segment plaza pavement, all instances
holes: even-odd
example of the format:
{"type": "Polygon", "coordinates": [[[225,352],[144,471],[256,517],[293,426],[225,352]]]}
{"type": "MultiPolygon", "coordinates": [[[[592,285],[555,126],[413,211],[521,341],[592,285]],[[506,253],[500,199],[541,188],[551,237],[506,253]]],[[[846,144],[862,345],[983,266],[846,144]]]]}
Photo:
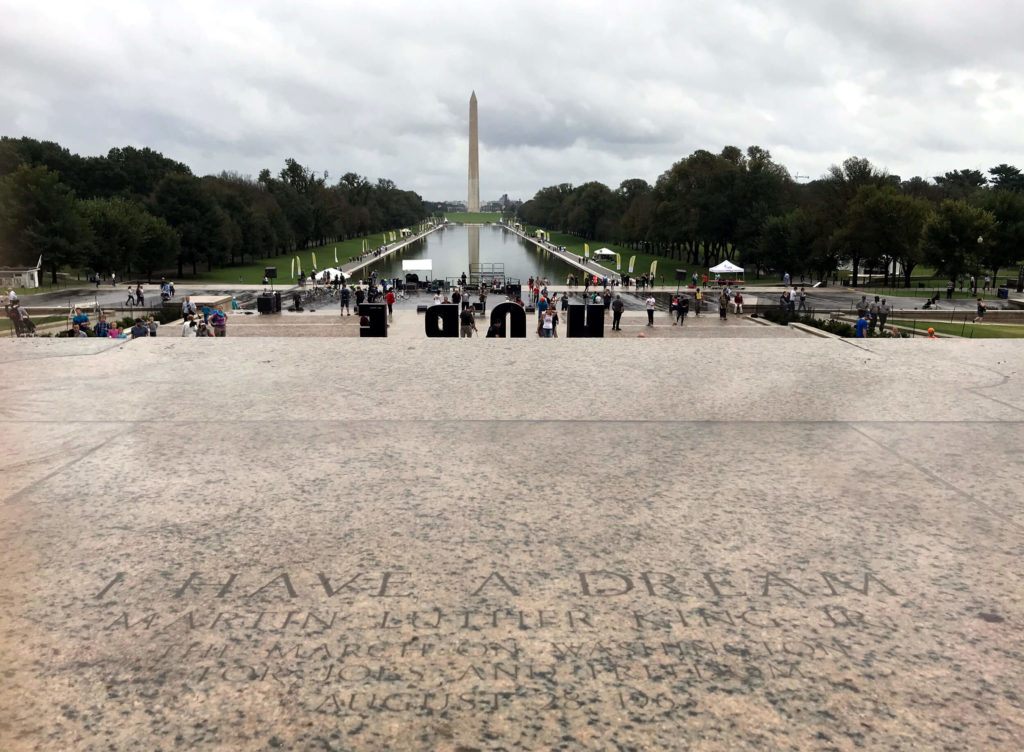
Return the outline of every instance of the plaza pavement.
{"type": "Polygon", "coordinates": [[[421,338],[324,342],[302,339],[0,340],[0,470],[0,663],[0,737],[3,750],[710,750],[1019,750],[1024,733],[1024,508],[1019,464],[1024,427],[1023,346],[1016,341],[765,339],[640,339],[624,332],[623,340],[503,340],[480,344],[421,338]]]}

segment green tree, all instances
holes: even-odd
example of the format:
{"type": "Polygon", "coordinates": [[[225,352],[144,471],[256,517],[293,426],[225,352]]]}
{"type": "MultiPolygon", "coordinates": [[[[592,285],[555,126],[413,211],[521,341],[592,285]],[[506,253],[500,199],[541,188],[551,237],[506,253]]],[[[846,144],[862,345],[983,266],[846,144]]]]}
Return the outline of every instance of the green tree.
{"type": "Polygon", "coordinates": [[[921,240],[922,232],[930,211],[928,201],[902,194],[892,186],[865,185],[860,188],[848,208],[846,222],[839,232],[845,245],[858,247],[865,258],[885,261],[888,276],[889,261],[897,261],[902,267],[905,287],[910,287],[911,272],[922,259],[921,240]]]}
{"type": "Polygon", "coordinates": [[[9,265],[34,264],[41,254],[44,266],[51,272],[51,281],[56,284],[58,270],[65,265],[78,265],[89,242],[89,230],[80,213],[73,191],[58,180],[57,174],[42,166],[23,165],[0,180],[0,262],[9,265]]]}
{"type": "Polygon", "coordinates": [[[998,190],[1005,190],[1020,193],[1024,193],[1024,176],[1019,169],[1013,166],[1004,163],[990,169],[989,173],[992,177],[991,181],[992,187],[998,190]]]}
{"type": "Polygon", "coordinates": [[[970,274],[977,275],[981,268],[985,242],[985,238],[990,237],[995,227],[995,217],[989,212],[960,200],[944,200],[926,223],[923,235],[924,260],[952,280],[970,274]]]}
{"type": "Polygon", "coordinates": [[[979,197],[978,206],[991,214],[995,220],[995,225],[983,238],[979,261],[984,268],[991,270],[994,280],[1000,270],[1012,266],[1024,260],[1024,193],[1007,189],[984,191],[979,197]]]}

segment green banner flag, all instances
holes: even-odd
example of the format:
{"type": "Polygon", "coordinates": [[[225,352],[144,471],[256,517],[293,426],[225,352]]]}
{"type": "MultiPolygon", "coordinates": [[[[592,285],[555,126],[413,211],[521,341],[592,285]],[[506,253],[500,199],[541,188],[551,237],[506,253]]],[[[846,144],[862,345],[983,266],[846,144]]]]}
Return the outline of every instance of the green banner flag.
{"type": "Polygon", "coordinates": [[[620,271],[621,269],[621,258],[620,253],[616,252],[616,271],[620,271]]]}
{"type": "Polygon", "coordinates": [[[653,260],[651,264],[650,271],[651,283],[652,287],[654,283],[654,279],[656,272],[657,264],[657,260],[653,260]]]}
{"type": "Polygon", "coordinates": [[[385,233],[382,233],[382,240],[385,245],[388,243],[387,238],[385,233]]]}
{"type": "Polygon", "coordinates": [[[632,274],[634,272],[634,268],[636,259],[636,255],[632,255],[629,261],[628,269],[628,273],[632,274]]]}
{"type": "Polygon", "coordinates": [[[584,247],[585,253],[585,257],[588,258],[590,257],[590,251],[589,244],[585,244],[584,247]]]}

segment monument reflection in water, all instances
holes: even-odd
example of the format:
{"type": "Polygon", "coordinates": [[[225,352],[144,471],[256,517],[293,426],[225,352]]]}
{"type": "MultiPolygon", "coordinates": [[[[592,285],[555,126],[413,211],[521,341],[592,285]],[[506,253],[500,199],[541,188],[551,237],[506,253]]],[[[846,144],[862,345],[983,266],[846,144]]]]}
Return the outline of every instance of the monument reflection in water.
{"type": "MultiPolygon", "coordinates": [[[[531,276],[547,277],[553,284],[563,284],[571,268],[556,257],[497,225],[450,226],[444,230],[435,232],[420,240],[360,271],[355,276],[366,279],[374,269],[381,278],[404,278],[402,261],[408,259],[430,259],[432,263],[431,279],[458,278],[463,273],[470,274],[470,264],[503,264],[505,277],[519,279],[524,283],[531,276]]],[[[420,272],[420,278],[425,279],[426,275],[420,272]]]]}

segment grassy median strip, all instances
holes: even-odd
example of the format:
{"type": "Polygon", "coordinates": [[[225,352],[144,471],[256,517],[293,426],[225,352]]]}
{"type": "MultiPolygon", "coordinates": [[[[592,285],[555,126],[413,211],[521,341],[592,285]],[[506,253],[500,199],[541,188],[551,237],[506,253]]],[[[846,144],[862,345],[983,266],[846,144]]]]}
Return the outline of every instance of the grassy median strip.
{"type": "Polygon", "coordinates": [[[915,330],[918,336],[925,336],[929,327],[934,328],[937,333],[949,334],[969,338],[1024,338],[1024,325],[997,324],[962,322],[932,322],[925,320],[896,320],[890,319],[886,326],[897,325],[906,335],[915,330]]]}

